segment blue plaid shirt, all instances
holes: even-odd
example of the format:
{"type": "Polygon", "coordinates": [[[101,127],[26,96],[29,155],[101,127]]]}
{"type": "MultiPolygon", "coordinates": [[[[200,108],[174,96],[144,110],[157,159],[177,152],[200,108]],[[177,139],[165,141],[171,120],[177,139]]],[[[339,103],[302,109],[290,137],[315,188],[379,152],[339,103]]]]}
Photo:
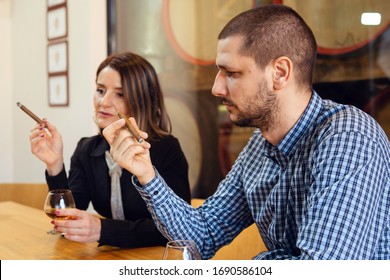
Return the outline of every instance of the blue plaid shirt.
{"type": "Polygon", "coordinates": [[[220,184],[215,194],[206,200],[205,204],[197,209],[192,208],[173,193],[158,174],[150,183],[142,188],[133,176],[133,181],[147,205],[160,231],[169,239],[193,239],[196,243],[203,259],[207,259],[212,257],[219,248],[229,243],[244,229],[253,223],[256,224],[268,250],[257,255],[254,259],[390,259],[390,190],[389,169],[390,147],[388,137],[373,119],[361,111],[351,106],[341,105],[327,100],[323,100],[314,92],[310,102],[304,113],[295,125],[277,146],[272,145],[262,137],[260,131],[256,130],[240,154],[228,175],[220,184]]]}

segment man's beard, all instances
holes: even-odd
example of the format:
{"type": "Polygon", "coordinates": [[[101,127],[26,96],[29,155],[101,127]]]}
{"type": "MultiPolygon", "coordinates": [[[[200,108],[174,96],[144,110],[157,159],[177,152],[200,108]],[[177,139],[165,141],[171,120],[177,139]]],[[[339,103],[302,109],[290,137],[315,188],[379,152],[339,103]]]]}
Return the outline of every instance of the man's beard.
{"type": "Polygon", "coordinates": [[[276,95],[272,91],[268,90],[267,86],[264,82],[260,82],[259,85],[257,94],[253,97],[249,97],[244,100],[243,104],[245,104],[243,108],[238,112],[236,119],[231,121],[236,125],[242,127],[255,127],[259,128],[263,132],[267,131],[276,126],[276,117],[278,113],[279,109],[278,101],[276,95]]]}

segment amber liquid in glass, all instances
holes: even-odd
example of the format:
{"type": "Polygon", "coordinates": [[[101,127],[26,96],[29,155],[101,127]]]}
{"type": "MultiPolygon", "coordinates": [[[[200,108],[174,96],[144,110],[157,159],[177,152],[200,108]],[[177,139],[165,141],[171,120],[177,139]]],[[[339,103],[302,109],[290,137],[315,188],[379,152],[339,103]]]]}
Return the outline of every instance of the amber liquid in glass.
{"type": "Polygon", "coordinates": [[[73,219],[73,217],[71,216],[57,216],[55,213],[55,211],[58,209],[46,209],[45,212],[46,215],[52,219],[61,220],[66,220],[73,219]]]}

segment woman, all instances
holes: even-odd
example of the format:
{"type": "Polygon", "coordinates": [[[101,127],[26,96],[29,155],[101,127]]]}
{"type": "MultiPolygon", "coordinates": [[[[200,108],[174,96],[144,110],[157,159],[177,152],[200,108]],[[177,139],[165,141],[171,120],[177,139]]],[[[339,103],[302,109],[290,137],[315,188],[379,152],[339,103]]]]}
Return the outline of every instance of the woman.
{"type": "MultiPolygon", "coordinates": [[[[71,159],[71,164],[68,179],[63,162],[63,145],[61,136],[54,126],[46,120],[43,124],[37,125],[30,134],[31,152],[46,164],[46,180],[50,190],[67,186],[72,190],[77,209],[72,210],[73,220],[53,220],[52,223],[56,229],[64,234],[65,238],[78,242],[91,242],[98,241],[100,245],[108,245],[122,247],[137,247],[159,245],[165,245],[166,241],[154,224],[144,202],[132,184],[131,178],[132,174],[116,165],[109,154],[109,145],[101,134],[80,140],[71,159]],[[94,209],[105,218],[101,219],[85,211],[91,201],[94,209]],[[43,128],[46,123],[47,129],[43,128]]],[[[96,77],[96,91],[94,95],[94,119],[101,132],[107,126],[118,119],[118,111],[125,115],[134,117],[141,130],[148,132],[148,141],[153,144],[150,155],[154,166],[180,197],[190,202],[190,191],[188,177],[188,164],[177,139],[171,135],[171,124],[164,103],[163,96],[156,73],[152,65],[142,57],[132,53],[123,53],[109,56],[98,67],[96,77]]]]}

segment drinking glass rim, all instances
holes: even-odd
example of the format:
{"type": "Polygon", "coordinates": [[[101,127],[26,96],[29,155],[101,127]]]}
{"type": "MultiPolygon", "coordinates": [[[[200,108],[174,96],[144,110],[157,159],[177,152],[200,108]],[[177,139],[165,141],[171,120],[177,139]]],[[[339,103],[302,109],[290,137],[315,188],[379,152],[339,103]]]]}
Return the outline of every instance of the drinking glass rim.
{"type": "Polygon", "coordinates": [[[62,194],[71,193],[71,190],[69,189],[57,189],[53,190],[50,190],[49,193],[56,194],[62,194]]]}
{"type": "Polygon", "coordinates": [[[196,244],[194,240],[186,239],[182,239],[178,240],[174,240],[168,241],[166,245],[172,247],[181,248],[185,248],[187,243],[195,246],[195,248],[197,248],[196,244]]]}

